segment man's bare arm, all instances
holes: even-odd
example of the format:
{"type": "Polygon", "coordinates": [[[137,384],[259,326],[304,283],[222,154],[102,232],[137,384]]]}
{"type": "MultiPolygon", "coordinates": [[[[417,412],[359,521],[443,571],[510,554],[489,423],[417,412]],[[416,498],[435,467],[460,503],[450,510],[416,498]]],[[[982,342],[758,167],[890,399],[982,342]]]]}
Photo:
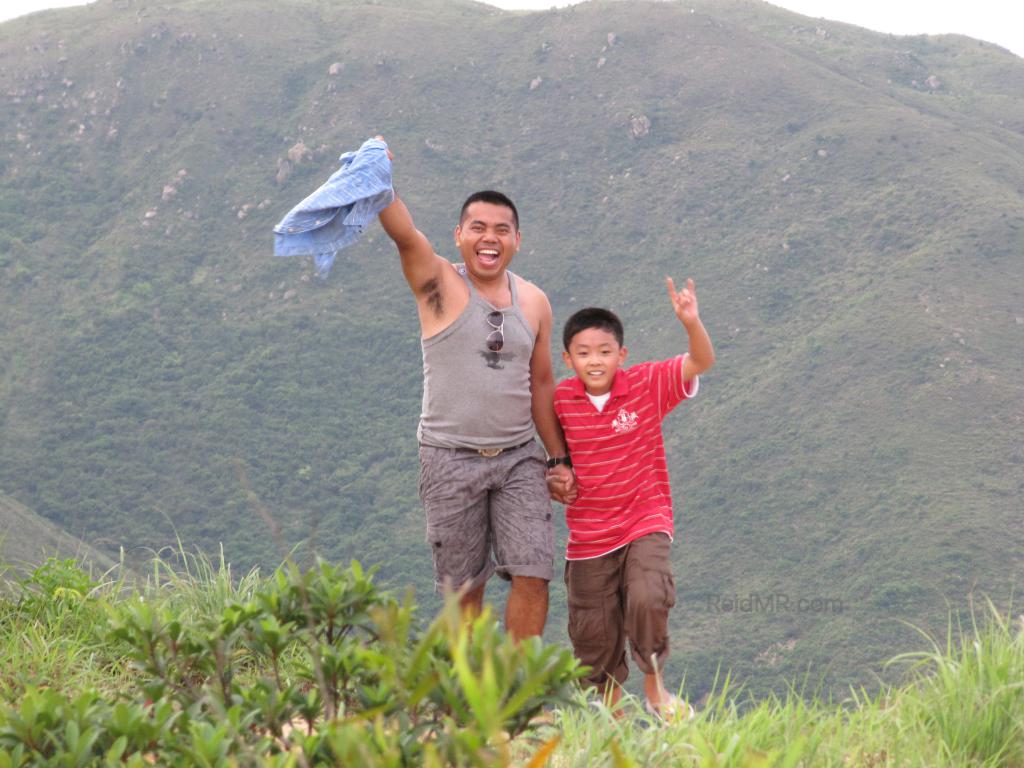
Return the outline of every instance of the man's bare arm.
{"type": "Polygon", "coordinates": [[[448,262],[436,255],[426,236],[415,227],[410,213],[402,200],[396,195],[394,201],[380,213],[379,218],[384,231],[394,242],[398,250],[404,275],[411,289],[417,297],[432,290],[438,290],[438,284],[442,269],[448,262]]]}
{"type": "Polygon", "coordinates": [[[553,377],[550,373],[546,376],[531,374],[532,408],[532,415],[539,436],[549,456],[554,457],[563,457],[567,455],[567,451],[562,430],[555,414],[553,403],[555,384],[553,377]]]}
{"type": "MultiPolygon", "coordinates": [[[[561,426],[555,413],[555,377],[551,365],[551,305],[548,301],[548,297],[538,290],[538,307],[540,315],[540,322],[532,356],[529,359],[529,374],[530,406],[535,425],[549,457],[565,457],[568,452],[561,426]]],[[[555,473],[564,475],[556,488],[549,483],[556,501],[566,503],[566,495],[574,490],[575,480],[570,470],[563,465],[557,465],[555,473]]]]}
{"type": "MultiPolygon", "coordinates": [[[[550,353],[550,331],[552,322],[550,306],[544,296],[543,304],[546,311],[541,323],[531,361],[531,378],[532,414],[536,429],[549,457],[567,457],[568,450],[561,427],[554,409],[555,384],[550,353]]],[[[564,464],[560,464],[548,471],[547,479],[549,491],[553,499],[563,504],[569,504],[576,500],[577,494],[574,471],[564,464]]]]}

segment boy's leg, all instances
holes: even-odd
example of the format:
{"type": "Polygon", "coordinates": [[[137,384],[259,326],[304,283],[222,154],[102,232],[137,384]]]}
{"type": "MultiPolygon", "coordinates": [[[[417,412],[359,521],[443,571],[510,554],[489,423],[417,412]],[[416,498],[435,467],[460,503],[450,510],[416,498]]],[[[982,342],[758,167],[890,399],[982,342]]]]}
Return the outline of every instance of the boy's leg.
{"type": "Polygon", "coordinates": [[[624,571],[625,631],[630,640],[632,655],[638,667],[645,675],[645,693],[650,704],[656,709],[671,698],[662,684],[661,672],[669,650],[668,615],[675,602],[675,589],[670,560],[670,540],[665,533],[655,533],[636,539],[626,549],[624,571]]]}
{"type": "Polygon", "coordinates": [[[621,693],[620,687],[628,675],[625,654],[625,634],[623,622],[622,577],[626,547],[598,558],[566,561],[565,571],[568,605],[568,631],[577,660],[593,669],[581,682],[597,687],[612,705],[616,703],[621,693]]]}

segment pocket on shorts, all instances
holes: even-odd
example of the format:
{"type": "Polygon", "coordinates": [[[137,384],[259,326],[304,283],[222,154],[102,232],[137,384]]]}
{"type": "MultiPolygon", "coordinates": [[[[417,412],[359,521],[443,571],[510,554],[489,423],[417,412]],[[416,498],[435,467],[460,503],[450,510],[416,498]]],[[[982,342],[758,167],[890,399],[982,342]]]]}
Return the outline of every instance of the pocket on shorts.
{"type": "Polygon", "coordinates": [[[617,633],[611,625],[614,618],[609,608],[609,601],[592,596],[570,597],[568,609],[568,633],[574,647],[579,651],[589,649],[602,651],[615,640],[617,633]]]}
{"type": "Polygon", "coordinates": [[[423,498],[430,493],[432,485],[437,483],[436,479],[440,473],[436,471],[432,471],[432,466],[435,462],[438,452],[438,450],[429,446],[420,446],[419,453],[420,468],[418,486],[420,497],[423,498]]]}
{"type": "Polygon", "coordinates": [[[546,475],[547,469],[547,456],[546,451],[539,441],[535,441],[527,447],[530,452],[530,458],[538,463],[541,467],[544,474],[546,475]]]}
{"type": "MultiPolygon", "coordinates": [[[[571,561],[566,561],[565,578],[567,590],[568,616],[568,634],[576,650],[586,649],[603,650],[616,641],[620,633],[621,611],[615,596],[604,596],[598,593],[581,592],[572,588],[570,581],[571,561]]],[[[593,663],[592,659],[586,663],[593,663]]]]}
{"type": "Polygon", "coordinates": [[[668,610],[674,607],[676,600],[676,595],[674,579],[671,573],[651,571],[647,576],[648,580],[649,588],[654,595],[658,595],[661,603],[668,610]]]}
{"type": "Polygon", "coordinates": [[[431,514],[438,512],[444,513],[449,509],[465,509],[481,491],[477,486],[468,454],[459,454],[448,449],[422,445],[419,450],[420,467],[418,488],[421,501],[431,514]]]}
{"type": "Polygon", "coordinates": [[[666,609],[670,609],[675,605],[676,597],[675,585],[670,556],[670,541],[665,534],[657,533],[633,543],[644,554],[636,561],[638,566],[627,578],[627,587],[634,595],[638,591],[643,594],[644,602],[653,607],[662,606],[666,609]]]}

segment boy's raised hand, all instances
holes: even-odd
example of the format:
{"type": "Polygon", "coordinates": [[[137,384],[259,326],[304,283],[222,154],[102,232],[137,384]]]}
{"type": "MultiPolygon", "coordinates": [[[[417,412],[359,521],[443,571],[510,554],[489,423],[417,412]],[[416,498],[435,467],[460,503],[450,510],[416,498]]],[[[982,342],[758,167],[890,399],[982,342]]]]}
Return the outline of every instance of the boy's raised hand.
{"type": "Polygon", "coordinates": [[[676,290],[673,278],[666,276],[666,282],[670,299],[677,317],[686,327],[699,320],[698,304],[695,290],[695,285],[692,278],[688,278],[686,287],[679,291],[676,290]]]}
{"type": "Polygon", "coordinates": [[[709,368],[715,363],[715,356],[711,341],[700,319],[694,281],[688,277],[685,289],[677,291],[671,277],[665,277],[670,298],[676,315],[686,330],[689,341],[689,349],[683,360],[683,379],[685,383],[709,368]]]}

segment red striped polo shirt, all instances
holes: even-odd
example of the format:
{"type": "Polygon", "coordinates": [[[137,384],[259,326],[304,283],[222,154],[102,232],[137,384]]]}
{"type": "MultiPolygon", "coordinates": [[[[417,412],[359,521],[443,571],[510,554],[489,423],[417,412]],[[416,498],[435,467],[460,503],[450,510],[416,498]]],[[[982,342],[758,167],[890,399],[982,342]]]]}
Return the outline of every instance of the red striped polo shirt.
{"type": "Polygon", "coordinates": [[[562,381],[555,390],[555,410],[564,432],[577,480],[578,498],[565,510],[569,532],[566,556],[568,560],[590,559],[609,553],[646,534],[660,532],[673,536],[672,500],[661,428],[662,419],[681,401],[696,394],[699,382],[696,378],[684,388],[682,377],[683,355],[669,360],[645,363],[617,370],[605,408],[599,412],[587,396],[582,381],[577,377],[562,381]]]}

